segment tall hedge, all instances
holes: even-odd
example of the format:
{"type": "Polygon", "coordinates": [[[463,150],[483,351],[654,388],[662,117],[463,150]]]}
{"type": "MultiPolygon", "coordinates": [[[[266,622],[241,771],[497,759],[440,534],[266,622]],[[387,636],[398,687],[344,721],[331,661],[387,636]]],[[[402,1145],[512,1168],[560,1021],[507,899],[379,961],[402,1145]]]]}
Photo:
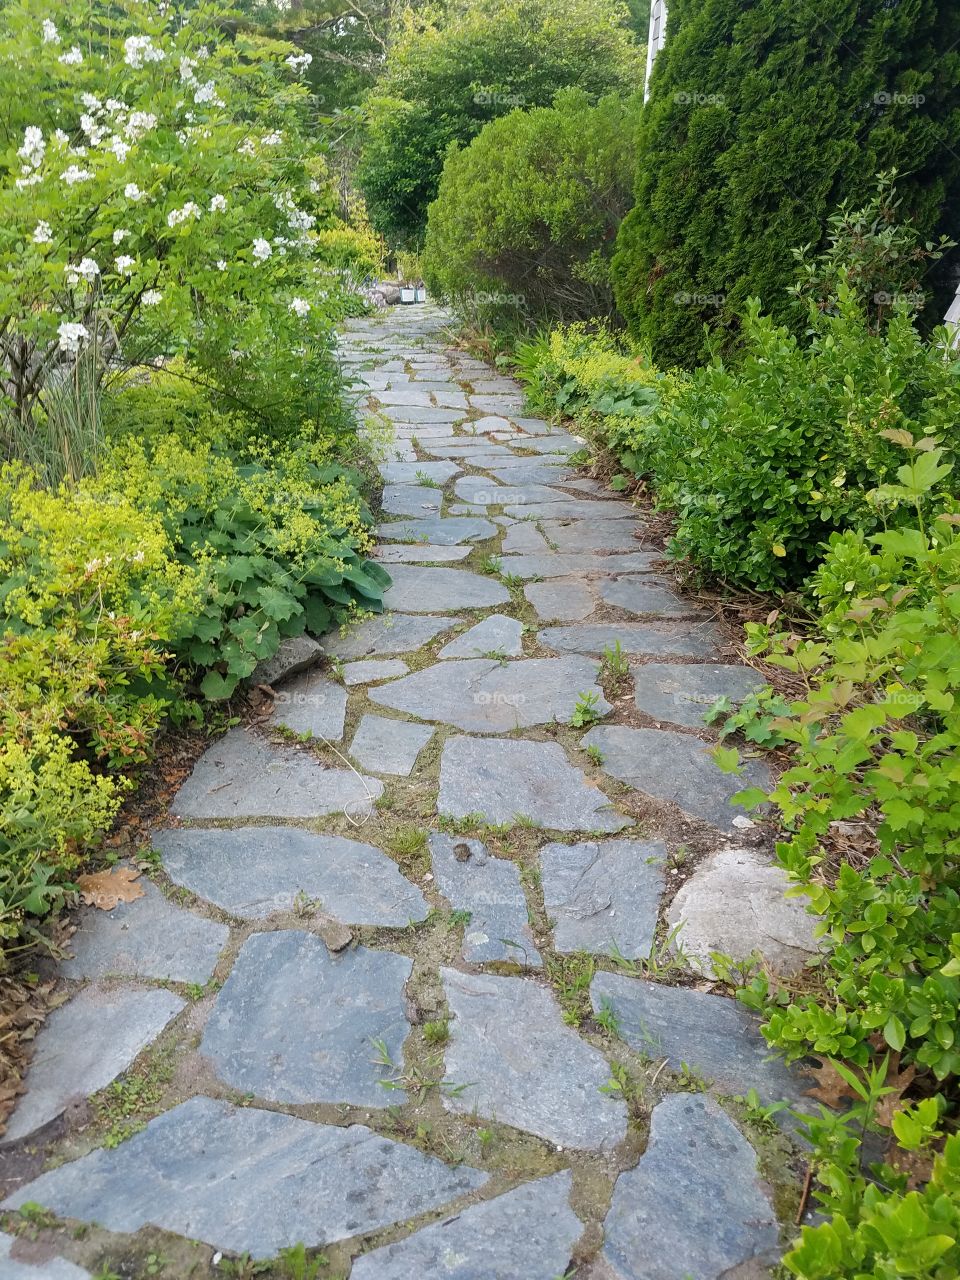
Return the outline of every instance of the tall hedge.
{"type": "Polygon", "coordinates": [[[367,101],[367,133],[356,175],[376,227],[397,244],[419,244],[425,229],[427,205],[434,199],[449,144],[467,145],[487,123],[516,109],[549,105],[558,89],[575,85],[595,100],[610,92],[634,92],[641,78],[643,53],[634,40],[627,9],[621,0],[452,0],[441,17],[408,10],[400,16],[390,46],[385,71],[367,101]]]}
{"type": "MultiPolygon", "coordinates": [[[[790,249],[822,239],[828,215],[845,199],[862,200],[880,169],[899,168],[904,207],[927,233],[960,231],[960,7],[953,0],[677,0],[670,7],[667,45],[657,58],[650,100],[639,132],[635,206],[621,227],[612,271],[617,303],[631,331],[663,366],[694,366],[705,358],[704,324],[710,326],[723,351],[737,346],[739,316],[748,297],[757,295],[776,320],[800,325],[803,318],[785,292],[796,271],[790,249]]],[[[949,255],[940,268],[942,280],[952,271],[949,255]]],[[[943,304],[942,294],[930,305],[931,313],[943,304]]]]}

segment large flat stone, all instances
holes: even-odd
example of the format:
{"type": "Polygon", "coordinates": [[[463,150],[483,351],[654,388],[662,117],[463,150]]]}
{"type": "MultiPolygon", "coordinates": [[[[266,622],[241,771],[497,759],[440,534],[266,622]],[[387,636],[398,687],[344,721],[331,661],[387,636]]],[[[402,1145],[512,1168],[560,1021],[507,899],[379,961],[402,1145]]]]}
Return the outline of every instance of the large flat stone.
{"type": "Polygon", "coordinates": [[[704,716],[719,698],[727,697],[733,705],[738,705],[752,692],[764,687],[766,682],[753,669],[743,666],[719,664],[672,664],[651,663],[632,667],[635,702],[638,709],[657,720],[695,728],[704,728],[704,716]]]}
{"type": "Polygon", "coordinates": [[[423,540],[434,545],[445,546],[488,539],[497,533],[496,526],[486,519],[465,517],[438,517],[431,519],[413,519],[388,522],[377,526],[377,536],[386,539],[410,543],[423,540]]]}
{"type": "Polygon", "coordinates": [[[403,877],[394,861],[372,845],[334,835],[317,835],[295,827],[258,826],[229,829],[167,829],[153,832],[152,843],[161,854],[165,870],[174,882],[236,916],[257,921],[277,912],[290,912],[300,895],[321,903],[324,911],[346,924],[401,927],[426,918],[428,907],[420,891],[403,877]]]}
{"type": "Polygon", "coordinates": [[[441,759],[438,813],[456,818],[479,813],[490,824],[513,822],[522,817],[532,818],[546,828],[560,831],[616,832],[631,824],[629,820],[616,812],[608,798],[597,788],[587,782],[582,771],[571,765],[559,743],[456,737],[445,742],[441,759]]]}
{"type": "Polygon", "coordinates": [[[368,1232],[438,1208],[484,1184],[487,1175],[463,1165],[453,1170],[442,1162],[357,1125],[346,1127],[319,1125],[280,1113],[197,1097],[152,1120],[145,1129],[113,1150],[101,1149],[47,1173],[23,1187],[5,1203],[12,1208],[33,1201],[62,1216],[101,1223],[108,1231],[130,1234],[149,1224],[216,1247],[265,1259],[301,1241],[309,1248],[368,1232]]]}
{"type": "Polygon", "coordinates": [[[682,598],[668,588],[648,579],[630,575],[623,575],[612,578],[598,580],[597,592],[605,604],[635,615],[646,615],[673,618],[703,616],[694,604],[682,598]]]}
{"type": "Polygon", "coordinates": [[[602,768],[613,776],[656,799],[673,803],[687,813],[705,820],[725,831],[735,831],[734,818],[746,810],[730,803],[730,797],[747,786],[758,786],[768,790],[773,786],[773,774],[767,765],[758,760],[744,760],[740,774],[723,773],[710,756],[711,748],[693,736],[664,730],[631,728],[624,726],[596,726],[581,741],[582,746],[597,746],[604,757],[602,768]]]}
{"type": "Polygon", "coordinates": [[[553,1280],[567,1274],[573,1248],[584,1227],[568,1206],[573,1175],[568,1170],[525,1184],[490,1201],[471,1206],[454,1217],[433,1224],[402,1240],[361,1256],[353,1265],[351,1280],[409,1280],[413,1277],[463,1280],[553,1280]]]}
{"type": "Polygon", "coordinates": [[[594,597],[584,578],[553,578],[545,581],[528,583],[524,588],[525,597],[533,607],[542,621],[576,621],[588,617],[595,609],[594,597]]]}
{"type": "Polygon", "coordinates": [[[252,935],[245,943],[207,1021],[199,1051],[212,1062],[219,1077],[232,1087],[265,1100],[290,1104],[335,1103],[380,1107],[405,1100],[405,1094],[385,1089],[382,1082],[390,1079],[389,1069],[377,1064],[371,1046],[382,1041],[392,1062],[401,1066],[403,1043],[410,1028],[404,1009],[404,985],[410,977],[413,962],[403,955],[356,946],[333,956],[322,941],[311,933],[290,930],[252,935]]]}
{"type": "Polygon", "coordinates": [[[563,953],[582,951],[598,954],[611,954],[616,950],[631,958],[648,955],[654,940],[664,879],[662,865],[666,852],[663,843],[616,839],[601,842],[587,842],[570,845],[558,843],[545,845],[540,851],[545,911],[554,924],[555,948],[563,953]]]}
{"type": "MultiPolygon", "coordinates": [[[[527,517],[539,520],[569,519],[589,521],[618,520],[636,520],[637,512],[629,503],[613,500],[598,500],[561,495],[562,500],[550,502],[531,502],[525,505],[511,505],[506,508],[506,513],[520,518],[527,517]]],[[[662,554],[654,558],[662,559],[662,554]]]]}
{"type": "Polygon", "coordinates": [[[391,390],[378,391],[377,398],[381,404],[389,406],[403,405],[410,406],[428,406],[433,403],[429,392],[421,390],[412,385],[391,390]]]}
{"type": "Polygon", "coordinates": [[[347,691],[341,684],[320,672],[308,671],[289,680],[276,693],[270,724],[283,726],[298,734],[309,734],[315,738],[335,742],[342,741],[347,701],[347,691]]]}
{"type": "Polygon", "coordinates": [[[517,866],[507,860],[495,858],[480,841],[431,833],[429,840],[436,887],[454,909],[469,911],[471,920],[465,925],[462,953],[467,962],[477,964],[492,961],[511,961],[533,968],[541,968],[542,960],[536,948],[528,920],[528,909],[517,866]]]}
{"type": "MultiPolygon", "coordinates": [[[[464,430],[474,434],[486,434],[496,432],[512,430],[512,425],[508,418],[494,414],[487,414],[464,425],[464,430]]],[[[473,398],[474,407],[479,408],[483,407],[473,398]]]]}
{"type": "Polygon", "coordinates": [[[424,446],[423,452],[432,457],[455,459],[465,458],[473,464],[473,459],[479,456],[504,459],[514,456],[508,447],[496,444],[484,438],[470,438],[458,435],[442,442],[432,443],[424,446]]]}
{"type": "Polygon", "coordinates": [[[591,1150],[609,1150],[626,1136],[626,1108],[623,1101],[600,1092],[611,1076],[606,1059],[565,1024],[552,992],[532,979],[465,974],[452,969],[440,969],[451,1017],[445,1076],[455,1084],[469,1087],[443,1098],[448,1110],[492,1118],[562,1146],[591,1150]]]}
{"type": "Polygon", "coordinates": [[[466,415],[466,411],[462,410],[427,406],[391,406],[382,411],[391,422],[409,424],[418,427],[425,424],[437,424],[441,423],[454,424],[461,421],[466,415]]]}
{"type": "Polygon", "coordinates": [[[324,654],[322,648],[317,640],[304,633],[298,636],[288,637],[281,642],[275,655],[259,663],[250,677],[250,684],[255,685],[261,684],[272,685],[288,677],[303,671],[316,664],[324,654]]]}
{"type": "Polygon", "coordinates": [[[361,660],[345,664],[342,669],[344,683],[349,687],[393,678],[407,674],[409,669],[406,663],[398,659],[387,659],[385,660],[361,660]]]}
{"type": "Polygon", "coordinates": [[[205,984],[212,974],[219,955],[230,934],[225,925],[206,919],[169,901],[147,877],[138,880],[144,895],[131,902],[121,902],[110,911],[88,908],[83,911],[79,929],[69,941],[73,956],[61,965],[62,976],[74,979],[94,979],[114,975],[205,984]]]}
{"type": "Polygon", "coordinates": [[[0,1232],[0,1277],[4,1280],[91,1280],[89,1272],[64,1258],[53,1256],[47,1246],[29,1239],[21,1240],[14,1236],[0,1232]],[[16,1257],[11,1255],[16,1249],[16,1257]]]}
{"type": "Polygon", "coordinates": [[[635,536],[635,526],[618,522],[612,524],[608,521],[544,519],[543,530],[546,537],[559,551],[579,553],[603,551],[622,552],[634,552],[642,550],[642,546],[635,536]]]}
{"type": "Polygon", "coordinates": [[[4,1139],[5,1143],[23,1138],[61,1115],[72,1100],[93,1094],[115,1079],[184,1007],[184,1001],[170,991],[160,989],[128,988],[104,989],[96,986],[85,989],[49,1015],[37,1035],[34,1054],[26,1078],[26,1094],[21,1098],[9,1122],[4,1139]]]}
{"type": "Polygon", "coordinates": [[[780,1059],[770,1057],[771,1051],[759,1032],[759,1022],[752,1013],[736,1000],[685,988],[675,988],[614,973],[598,972],[591,985],[593,1008],[599,1012],[605,1005],[613,1010],[619,1024],[619,1034],[632,1049],[652,1058],[666,1058],[671,1069],[678,1072],[684,1064],[698,1072],[722,1093],[740,1097],[753,1088],[767,1104],[783,1099],[798,1100],[805,1084],[780,1059]]]}
{"type": "Polygon", "coordinates": [[[553,463],[545,460],[533,459],[516,459],[507,464],[499,465],[495,464],[490,467],[490,472],[505,485],[522,486],[549,485],[555,483],[563,483],[566,478],[575,478],[577,473],[569,465],[553,463]]]}
{"type": "MultiPolygon", "coordinates": [[[[740,1268],[778,1261],[778,1221],[759,1173],[755,1151],[718,1104],[704,1095],[681,1093],[667,1097],[653,1109],[649,1142],[636,1167],[619,1175],[604,1227],[603,1258],[609,1267],[610,1280],[730,1280],[741,1273],[740,1268]]],[[[764,1271],[749,1269],[749,1276],[760,1276],[764,1271]]]]}
{"type": "Polygon", "coordinates": [[[711,623],[686,624],[649,622],[599,623],[586,622],[565,627],[548,627],[538,633],[539,643],[556,652],[572,652],[599,654],[619,642],[623,653],[630,655],[705,657],[713,656],[720,637],[711,623]]]}
{"type": "Polygon", "coordinates": [[[381,509],[387,514],[420,518],[428,518],[439,514],[442,504],[442,493],[438,489],[411,483],[385,485],[381,500],[381,509]]]}
{"type": "Polygon", "coordinates": [[[547,541],[532,522],[519,522],[509,525],[503,537],[501,548],[504,553],[547,553],[550,549],[547,541]]]}
{"type": "Polygon", "coordinates": [[[374,557],[383,564],[400,563],[428,564],[433,563],[450,563],[462,560],[469,556],[472,550],[470,545],[439,546],[428,544],[392,544],[387,546],[381,545],[375,549],[374,557]]]}
{"type": "Polygon", "coordinates": [[[521,485],[501,484],[485,476],[467,475],[457,480],[454,486],[456,496],[463,501],[478,505],[525,505],[529,503],[546,504],[567,499],[567,495],[539,482],[521,485]]]}
{"type": "Polygon", "coordinates": [[[547,552],[526,554],[506,555],[502,558],[503,573],[515,574],[522,578],[546,578],[582,575],[592,580],[608,575],[651,572],[654,558],[648,553],[636,552],[619,555],[602,556],[586,553],[547,552]]]}
{"type": "Polygon", "coordinates": [[[509,415],[523,410],[523,398],[520,394],[514,395],[475,395],[469,396],[472,406],[492,415],[509,415]]]}
{"type": "Polygon", "coordinates": [[[510,598],[508,590],[498,581],[466,570],[398,565],[391,570],[393,583],[384,596],[384,607],[415,612],[447,611],[462,608],[479,608],[507,603],[510,598]]]}
{"type": "Polygon", "coordinates": [[[754,850],[725,848],[709,856],[678,891],[666,914],[671,930],[678,929],[676,945],[685,960],[705,973],[713,974],[712,953],[721,953],[740,962],[759,952],[770,970],[788,975],[798,972],[816,951],[816,918],[808,913],[800,900],[785,897],[791,883],[785,871],[754,850]]]}
{"type": "Polygon", "coordinates": [[[327,653],[346,659],[357,659],[366,657],[413,652],[439,635],[458,626],[464,619],[455,617],[422,617],[400,614],[388,614],[368,619],[341,635],[325,637],[324,648],[327,653]]]}
{"type": "Polygon", "coordinates": [[[417,486],[422,484],[424,478],[441,485],[459,473],[460,469],[455,463],[448,461],[417,461],[380,464],[379,470],[385,484],[398,484],[410,486],[417,486]]]}
{"type": "Polygon", "coordinates": [[[354,816],[369,812],[384,788],[380,782],[345,768],[324,768],[309,753],[289,747],[277,747],[240,727],[232,729],[203,755],[173,801],[170,812],[176,816],[201,819],[232,818],[308,818],[344,811],[354,816]]]}
{"type": "Polygon", "coordinates": [[[556,721],[569,722],[581,693],[595,693],[597,713],[605,714],[610,708],[597,681],[597,663],[589,658],[570,657],[563,659],[534,659],[503,663],[495,659],[453,660],[439,663],[369,691],[370,701],[424,719],[448,724],[470,731],[496,733],[556,721]]]}
{"type": "Polygon", "coordinates": [[[376,773],[409,777],[420,753],[433,736],[434,730],[427,726],[367,714],[362,717],[350,749],[351,754],[361,767],[376,773]]]}
{"type": "Polygon", "coordinates": [[[439,652],[438,658],[475,658],[494,653],[510,657],[519,657],[522,652],[522,625],[517,619],[504,615],[495,614],[487,617],[464,633],[446,644],[439,652]]]}

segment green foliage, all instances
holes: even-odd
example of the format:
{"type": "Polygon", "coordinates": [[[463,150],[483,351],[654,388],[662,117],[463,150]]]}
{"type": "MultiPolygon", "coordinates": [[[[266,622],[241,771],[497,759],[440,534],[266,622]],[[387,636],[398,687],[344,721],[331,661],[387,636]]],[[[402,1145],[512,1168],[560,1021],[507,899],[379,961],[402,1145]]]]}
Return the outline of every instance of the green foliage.
{"type": "MultiPolygon", "coordinates": [[[[613,266],[618,305],[633,333],[662,367],[695,366],[709,354],[703,328],[707,324],[727,353],[740,342],[740,318],[748,297],[759,295],[777,323],[803,324],[787,298],[791,246],[820,243],[829,214],[845,200],[862,201],[876,171],[896,168],[910,176],[902,184],[905,206],[925,237],[941,229],[956,236],[960,163],[954,147],[960,109],[960,12],[950,0],[921,0],[905,7],[882,0],[825,0],[818,6],[782,0],[681,0],[669,6],[669,37],[655,64],[651,96],[640,131],[634,208],[622,225],[613,266]]],[[[930,311],[942,315],[942,298],[930,311]]]]}
{"type": "Polygon", "coordinates": [[[419,243],[424,231],[428,206],[435,197],[449,144],[466,145],[488,122],[515,109],[549,105],[558,89],[576,85],[594,100],[612,91],[633,92],[640,76],[638,51],[629,32],[627,10],[616,0],[460,0],[443,12],[406,10],[399,15],[388,53],[385,71],[366,103],[367,131],[357,176],[376,227],[393,241],[419,243]]]}
{"type": "Polygon", "coordinates": [[[595,105],[581,89],[558,92],[553,106],[514,112],[485,126],[468,147],[448,155],[437,196],[429,211],[424,261],[425,278],[435,294],[451,300],[473,320],[506,312],[514,321],[529,316],[570,319],[609,313],[612,307],[608,257],[619,224],[631,201],[629,175],[633,168],[634,118],[639,107],[609,96],[595,105]]]}
{"type": "Polygon", "coordinates": [[[635,472],[653,477],[660,501],[678,516],[672,549],[730,583],[772,590],[801,585],[819,562],[823,544],[834,531],[854,528],[869,533],[887,521],[898,524],[904,512],[894,504],[869,502],[866,493],[894,477],[899,455],[888,433],[904,431],[917,438],[950,432],[943,442],[951,446],[960,416],[960,361],[946,349],[942,332],[929,344],[921,338],[906,307],[898,304],[883,334],[871,333],[851,289],[841,282],[834,314],[810,307],[810,342],[805,346],[751,303],[744,318],[742,363],[734,370],[718,358],[692,375],[675,398],[664,400],[624,462],[635,472]]]}

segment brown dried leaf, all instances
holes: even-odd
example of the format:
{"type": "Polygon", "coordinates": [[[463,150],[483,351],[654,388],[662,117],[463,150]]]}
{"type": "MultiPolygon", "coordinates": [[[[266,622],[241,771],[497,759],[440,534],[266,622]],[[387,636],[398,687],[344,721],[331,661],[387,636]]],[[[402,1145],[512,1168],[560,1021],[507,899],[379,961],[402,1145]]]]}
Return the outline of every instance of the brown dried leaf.
{"type": "Polygon", "coordinates": [[[112,910],[121,902],[130,902],[144,896],[144,889],[135,882],[142,873],[131,867],[121,867],[112,870],[80,876],[77,881],[84,903],[105,910],[112,910]]]}
{"type": "Polygon", "coordinates": [[[805,1090],[805,1094],[832,1108],[839,1108],[840,1104],[848,1100],[856,1099],[856,1094],[828,1060],[819,1058],[819,1066],[805,1068],[806,1073],[816,1080],[812,1088],[805,1090]]]}

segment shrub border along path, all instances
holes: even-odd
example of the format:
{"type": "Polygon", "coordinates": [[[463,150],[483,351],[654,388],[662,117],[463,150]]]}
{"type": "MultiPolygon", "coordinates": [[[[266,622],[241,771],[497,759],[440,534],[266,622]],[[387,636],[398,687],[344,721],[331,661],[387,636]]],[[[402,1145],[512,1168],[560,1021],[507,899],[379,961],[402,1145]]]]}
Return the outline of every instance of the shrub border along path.
{"type": "MultiPolygon", "coordinates": [[[[806,1082],[767,1056],[751,1015],[713,980],[705,938],[746,906],[743,955],[759,944],[782,962],[755,886],[712,905],[698,888],[720,854],[771,875],[763,829],[726,802],[742,784],[717,770],[696,709],[710,691],[750,683],[719,629],[662,580],[637,511],[568,464],[580,442],[525,415],[516,385],[444,344],[445,315],[428,305],[349,324],[340,351],[367,398],[371,435],[387,439],[380,557],[394,576],[388,615],[325,641],[325,661],[279,680],[270,720],[237,726],[205,753],[173,803],[142,898],[84,916],[63,974],[67,1002],[47,1020],[10,1131],[4,1248],[17,1275],[82,1275],[114,1261],[163,1256],[165,1276],[217,1275],[218,1254],[270,1258],[303,1245],[322,1275],[368,1278],[501,1274],[540,1280],[586,1272],[597,1256],[622,1280],[711,1280],[745,1264],[773,1266],[793,1228],[801,1158],[767,1107],[800,1098],[806,1082]]],[[[783,906],[776,883],[765,900],[803,951],[803,912],[783,906]]],[[[762,786],[766,766],[747,763],[762,786]]]]}

